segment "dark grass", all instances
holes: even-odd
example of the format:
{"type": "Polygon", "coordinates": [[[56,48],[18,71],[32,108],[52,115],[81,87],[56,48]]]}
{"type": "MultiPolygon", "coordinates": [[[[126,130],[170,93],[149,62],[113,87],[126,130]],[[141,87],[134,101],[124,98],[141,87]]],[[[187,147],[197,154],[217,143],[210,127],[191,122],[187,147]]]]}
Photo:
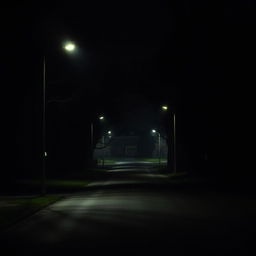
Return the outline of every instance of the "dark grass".
{"type": "Polygon", "coordinates": [[[34,197],[22,197],[16,198],[18,197],[11,198],[9,197],[5,198],[3,196],[0,200],[0,230],[4,230],[5,229],[26,217],[27,217],[32,214],[46,206],[64,197],[60,195],[48,195],[42,197],[38,196],[34,197]]]}
{"type": "MultiPolygon", "coordinates": [[[[84,171],[73,171],[60,173],[56,173],[50,172],[46,177],[47,193],[69,193],[76,192],[81,190],[88,184],[93,181],[105,180],[108,176],[105,169],[101,169],[95,168],[96,169],[91,169],[84,171]]],[[[15,179],[11,178],[3,180],[1,180],[0,185],[0,195],[4,196],[8,195],[12,196],[19,195],[37,195],[41,194],[41,179],[38,177],[28,177],[24,178],[15,179]]]]}

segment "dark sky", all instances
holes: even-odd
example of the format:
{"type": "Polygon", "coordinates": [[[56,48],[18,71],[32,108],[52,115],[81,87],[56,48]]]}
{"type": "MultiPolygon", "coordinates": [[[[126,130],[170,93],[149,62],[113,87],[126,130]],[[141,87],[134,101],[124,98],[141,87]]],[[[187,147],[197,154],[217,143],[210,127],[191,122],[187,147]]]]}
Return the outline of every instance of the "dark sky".
{"type": "Polygon", "coordinates": [[[103,3],[87,2],[82,4],[75,1],[70,5],[60,4],[37,4],[32,5],[28,3],[9,7],[4,20],[7,25],[4,28],[6,42],[3,42],[10,51],[4,52],[9,66],[8,72],[16,71],[21,76],[18,80],[24,84],[20,89],[29,91],[26,97],[30,97],[30,86],[34,87],[33,83],[40,85],[40,71],[43,53],[47,59],[47,70],[48,96],[51,98],[77,94],[86,101],[105,109],[109,106],[115,108],[121,108],[125,109],[124,104],[132,105],[132,99],[126,95],[134,93],[137,99],[140,94],[142,103],[153,94],[155,102],[158,97],[162,98],[161,90],[172,89],[175,73],[173,54],[175,39],[170,37],[174,30],[175,22],[171,8],[167,2],[141,2],[103,3]],[[77,43],[78,51],[75,56],[69,56],[61,51],[63,42],[70,39],[77,43]]]}
{"type": "Polygon", "coordinates": [[[34,137],[40,137],[40,109],[42,98],[42,61],[45,54],[47,62],[47,98],[70,99],[67,103],[50,105],[52,120],[68,114],[72,117],[67,121],[71,127],[75,119],[92,120],[98,113],[106,113],[113,126],[124,123],[123,128],[132,129],[137,125],[142,128],[144,122],[145,131],[159,122],[158,110],[161,103],[167,103],[178,113],[180,130],[184,141],[195,136],[195,131],[205,133],[209,137],[223,135],[224,131],[231,131],[231,138],[242,122],[237,122],[237,118],[249,114],[247,104],[253,101],[250,91],[253,83],[255,44],[254,36],[255,28],[255,3],[249,0],[237,1],[184,1],[89,1],[65,3],[60,1],[48,3],[43,1],[37,1],[31,4],[27,1],[1,7],[1,75],[3,106],[3,121],[8,131],[13,130],[18,142],[22,143],[22,138],[34,133],[34,137]],[[78,50],[76,55],[70,56],[63,52],[62,45],[65,40],[72,40],[77,43],[78,50]],[[127,123],[133,128],[128,128],[127,123]]]}
{"type": "MultiPolygon", "coordinates": [[[[235,86],[222,83],[233,72],[239,71],[243,75],[244,62],[249,62],[246,55],[251,53],[253,45],[253,29],[255,24],[254,5],[253,1],[223,1],[219,3],[212,1],[184,1],[133,1],[109,2],[87,1],[83,2],[73,1],[69,5],[59,1],[53,3],[41,2],[32,4],[26,1],[2,9],[1,27],[4,58],[2,64],[8,75],[19,73],[13,77],[14,81],[23,82],[22,90],[27,89],[35,82],[40,83],[40,68],[43,54],[47,55],[48,82],[52,87],[54,97],[64,87],[81,88],[77,92],[86,95],[96,94],[115,102],[118,96],[129,90],[149,100],[153,98],[153,102],[168,101],[172,104],[186,105],[187,100],[193,101],[203,98],[207,100],[212,95],[217,96],[235,86]],[[68,56],[62,52],[62,45],[64,41],[70,39],[77,43],[79,50],[76,56],[68,56]],[[58,85],[57,93],[53,87],[58,85]]],[[[64,95],[69,94],[69,89],[63,89],[64,95]]]]}

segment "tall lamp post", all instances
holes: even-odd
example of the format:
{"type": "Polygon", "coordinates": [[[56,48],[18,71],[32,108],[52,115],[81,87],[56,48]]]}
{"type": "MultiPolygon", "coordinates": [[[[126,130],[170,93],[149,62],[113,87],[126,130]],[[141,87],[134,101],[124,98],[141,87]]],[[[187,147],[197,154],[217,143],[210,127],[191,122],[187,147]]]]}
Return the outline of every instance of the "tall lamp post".
{"type": "MultiPolygon", "coordinates": [[[[43,61],[43,102],[42,121],[42,142],[43,152],[42,156],[43,158],[42,168],[41,187],[41,195],[45,195],[46,193],[46,159],[47,155],[46,144],[46,107],[47,103],[46,98],[46,57],[44,54],[43,61]]],[[[65,51],[69,52],[73,52],[74,51],[76,47],[75,44],[71,43],[72,42],[68,42],[64,44],[64,47],[65,51]]]]}
{"type": "MultiPolygon", "coordinates": [[[[106,150],[106,146],[105,141],[106,143],[105,138],[105,134],[103,134],[102,138],[103,152],[102,166],[104,169],[105,164],[106,150]]],[[[112,132],[110,129],[107,133],[110,140],[112,132]]]]}
{"type": "MultiPolygon", "coordinates": [[[[91,128],[90,126],[91,132],[90,136],[91,134],[91,147],[92,161],[93,159],[94,144],[94,125],[92,121],[91,124],[91,128]]],[[[102,115],[97,118],[101,121],[104,121],[105,117],[102,115]]]]}
{"type": "Polygon", "coordinates": [[[152,133],[155,134],[157,133],[158,135],[158,159],[159,157],[158,161],[159,165],[161,164],[161,137],[159,132],[158,132],[154,129],[153,128],[152,133]]]}
{"type": "MultiPolygon", "coordinates": [[[[171,119],[173,131],[172,130],[173,134],[173,172],[176,173],[177,171],[177,164],[176,147],[176,115],[174,111],[171,119]]],[[[160,108],[162,108],[162,111],[168,111],[168,106],[166,105],[164,105],[160,108]]]]}

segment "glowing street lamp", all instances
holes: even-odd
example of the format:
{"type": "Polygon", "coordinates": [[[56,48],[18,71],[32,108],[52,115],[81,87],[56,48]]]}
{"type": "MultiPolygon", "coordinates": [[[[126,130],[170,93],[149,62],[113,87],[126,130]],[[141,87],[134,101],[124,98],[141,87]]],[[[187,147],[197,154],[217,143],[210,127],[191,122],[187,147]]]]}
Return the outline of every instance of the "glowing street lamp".
{"type": "Polygon", "coordinates": [[[74,51],[76,47],[74,43],[70,42],[68,42],[64,45],[64,49],[69,52],[73,52],[74,51]]]}
{"type": "Polygon", "coordinates": [[[167,111],[168,110],[168,106],[167,105],[163,105],[162,108],[163,111],[167,111]]]}
{"type": "Polygon", "coordinates": [[[99,120],[104,120],[104,116],[99,116],[99,120]]]}

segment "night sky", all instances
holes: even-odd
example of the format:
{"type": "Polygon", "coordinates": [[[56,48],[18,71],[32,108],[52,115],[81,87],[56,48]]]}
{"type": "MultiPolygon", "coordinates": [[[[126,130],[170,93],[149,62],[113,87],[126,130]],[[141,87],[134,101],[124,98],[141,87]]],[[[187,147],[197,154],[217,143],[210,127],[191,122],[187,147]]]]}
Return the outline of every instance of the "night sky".
{"type": "Polygon", "coordinates": [[[177,134],[181,149],[185,148],[186,154],[200,154],[207,151],[215,166],[228,166],[233,158],[250,150],[243,144],[252,138],[249,135],[250,122],[254,119],[252,108],[253,98],[255,50],[255,3],[249,0],[239,1],[184,1],[124,1],[112,2],[84,1],[83,3],[76,1],[66,4],[62,2],[47,3],[42,1],[33,3],[26,2],[1,7],[1,58],[2,112],[3,142],[2,146],[5,150],[5,159],[10,169],[34,169],[39,161],[38,153],[41,149],[42,66],[44,54],[46,56],[47,78],[47,100],[62,100],[62,103],[49,103],[47,110],[48,146],[54,153],[65,145],[68,149],[56,158],[61,158],[72,151],[76,156],[71,157],[70,164],[83,159],[83,147],[88,138],[89,123],[102,113],[106,116],[108,126],[118,134],[147,133],[153,127],[161,127],[160,105],[167,104],[177,113],[177,134]],[[76,54],[70,55],[63,51],[63,42],[69,40],[75,42],[78,48],[76,54]]]}

